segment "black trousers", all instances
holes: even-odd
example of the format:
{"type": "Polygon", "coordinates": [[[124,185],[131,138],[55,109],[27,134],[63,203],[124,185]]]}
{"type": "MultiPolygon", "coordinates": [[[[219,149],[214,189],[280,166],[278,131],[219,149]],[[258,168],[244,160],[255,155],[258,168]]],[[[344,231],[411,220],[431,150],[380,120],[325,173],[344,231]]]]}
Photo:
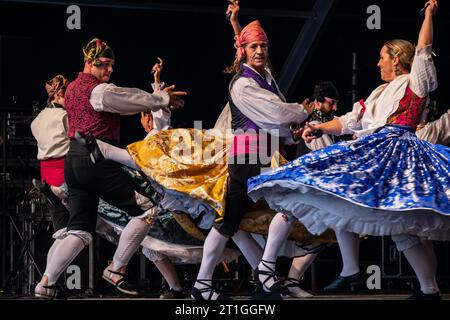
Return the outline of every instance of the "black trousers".
{"type": "Polygon", "coordinates": [[[96,164],[92,163],[89,156],[89,152],[87,148],[78,144],[75,140],[71,140],[69,151],[65,161],[65,180],[68,186],[69,207],[70,215],[68,226],[68,230],[80,230],[95,234],[99,197],[112,205],[117,207],[132,216],[138,216],[144,213],[136,201],[135,196],[135,191],[145,196],[145,191],[131,178],[129,174],[122,169],[120,164],[107,160],[102,161],[96,164]]]}
{"type": "Polygon", "coordinates": [[[247,194],[247,183],[248,179],[261,173],[262,166],[260,163],[254,164],[237,164],[236,158],[234,162],[228,165],[229,180],[227,189],[225,213],[223,219],[219,222],[215,223],[214,226],[221,234],[232,237],[238,230],[241,221],[250,206],[253,202],[247,194]]]}
{"type": "Polygon", "coordinates": [[[69,219],[69,213],[65,206],[60,202],[58,204],[52,205],[48,207],[49,213],[51,217],[54,231],[60,230],[61,229],[67,227],[69,219]]]}

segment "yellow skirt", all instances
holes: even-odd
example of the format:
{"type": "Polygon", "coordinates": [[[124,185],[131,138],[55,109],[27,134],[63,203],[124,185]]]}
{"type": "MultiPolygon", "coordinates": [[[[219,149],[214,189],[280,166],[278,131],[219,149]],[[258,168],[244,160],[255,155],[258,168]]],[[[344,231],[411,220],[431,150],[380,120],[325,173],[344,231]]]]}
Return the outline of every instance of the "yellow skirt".
{"type": "MultiPolygon", "coordinates": [[[[216,129],[206,130],[190,129],[173,129],[162,131],[144,140],[128,145],[127,149],[135,162],[148,177],[166,189],[173,190],[187,195],[195,199],[207,204],[215,210],[219,217],[223,217],[225,210],[225,197],[227,189],[228,176],[227,161],[228,151],[233,140],[233,136],[216,129]]],[[[241,228],[245,231],[263,234],[267,234],[269,223],[275,212],[266,208],[262,211],[251,209],[241,223],[241,228]]],[[[334,234],[328,233],[321,237],[312,236],[300,223],[296,222],[293,232],[290,236],[291,240],[310,242],[335,242],[334,234]]],[[[203,238],[202,233],[191,223],[185,218],[183,213],[179,213],[177,220],[186,231],[197,238],[203,238]]],[[[272,159],[272,167],[276,167],[287,162],[283,157],[276,153],[272,159]]]]}

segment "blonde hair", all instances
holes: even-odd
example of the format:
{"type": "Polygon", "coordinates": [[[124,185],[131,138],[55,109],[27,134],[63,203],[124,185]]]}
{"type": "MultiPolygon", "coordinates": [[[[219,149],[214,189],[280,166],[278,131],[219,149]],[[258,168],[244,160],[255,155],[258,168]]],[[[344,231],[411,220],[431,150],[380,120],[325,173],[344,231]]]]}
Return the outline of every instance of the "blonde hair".
{"type": "Polygon", "coordinates": [[[399,60],[404,69],[410,72],[412,64],[414,58],[415,50],[414,45],[408,41],[399,39],[395,39],[387,41],[383,44],[387,48],[387,52],[391,58],[398,57],[399,60]]]}

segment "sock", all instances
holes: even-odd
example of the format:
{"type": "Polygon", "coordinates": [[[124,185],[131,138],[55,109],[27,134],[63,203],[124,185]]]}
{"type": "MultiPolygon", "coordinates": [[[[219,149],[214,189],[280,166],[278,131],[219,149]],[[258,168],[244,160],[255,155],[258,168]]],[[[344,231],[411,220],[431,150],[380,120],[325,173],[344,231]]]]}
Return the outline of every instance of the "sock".
{"type": "Polygon", "coordinates": [[[434,277],[433,276],[435,288],[438,288],[438,284],[436,278],[437,271],[438,265],[437,258],[434,251],[434,241],[421,239],[421,241],[425,247],[426,250],[429,258],[428,259],[430,263],[434,277]]]}
{"type": "Polygon", "coordinates": [[[339,230],[335,230],[336,237],[338,241],[343,263],[343,267],[342,271],[340,275],[344,277],[350,276],[360,272],[359,263],[359,235],[346,231],[338,229],[339,230]]]}
{"type": "Polygon", "coordinates": [[[172,263],[169,258],[163,258],[165,259],[154,261],[155,265],[158,269],[171,289],[173,289],[177,291],[181,291],[182,289],[179,279],[173,264],[172,263]]]}
{"type": "MultiPolygon", "coordinates": [[[[212,285],[212,278],[215,268],[218,263],[223,252],[225,248],[228,238],[220,233],[213,227],[210,231],[208,235],[205,240],[203,251],[203,255],[201,264],[197,279],[207,283],[207,284],[212,285]]],[[[206,288],[207,286],[201,283],[197,282],[193,286],[199,289],[206,288]]],[[[206,300],[209,296],[210,292],[205,292],[201,294],[206,300]]],[[[216,300],[218,295],[217,293],[213,293],[212,300],[216,300]]]]}
{"type": "Polygon", "coordinates": [[[69,234],[68,236],[61,240],[59,244],[55,248],[53,253],[44,273],[48,278],[48,285],[54,285],[62,273],[82,250],[85,245],[84,241],[79,237],[75,235],[69,234]]]}
{"type": "Polygon", "coordinates": [[[120,163],[129,167],[135,169],[139,170],[140,169],[136,164],[133,159],[127,151],[126,149],[120,148],[114,146],[97,139],[97,143],[100,150],[106,160],[111,160],[120,163]]]}
{"type": "Polygon", "coordinates": [[[147,234],[150,227],[143,219],[137,218],[132,218],[125,227],[121,234],[117,248],[113,258],[113,265],[112,270],[117,271],[128,264],[131,258],[136,251],[147,234]]]}
{"type": "MultiPolygon", "coordinates": [[[[261,271],[270,271],[269,267],[273,270],[275,270],[275,265],[279,250],[289,234],[290,231],[293,224],[293,219],[289,220],[285,215],[281,213],[277,213],[272,220],[269,227],[268,236],[262,259],[266,263],[260,262],[257,268],[261,271]]],[[[263,286],[263,288],[266,292],[273,285],[275,279],[267,275],[259,275],[259,281],[262,283],[266,282],[263,286]]]]}
{"type": "Polygon", "coordinates": [[[408,261],[414,270],[419,281],[422,292],[426,294],[431,294],[439,292],[435,277],[435,273],[433,269],[432,264],[429,260],[429,253],[426,248],[422,243],[420,243],[408,249],[403,251],[408,261]]]}
{"type": "Polygon", "coordinates": [[[262,257],[263,251],[261,247],[253,237],[247,232],[239,230],[232,238],[232,239],[236,244],[250,265],[253,270],[256,269],[257,266],[262,257]]]}
{"type": "Polygon", "coordinates": [[[304,256],[295,258],[293,259],[291,267],[289,271],[288,277],[291,278],[295,279],[300,280],[304,273],[309,267],[316,258],[318,254],[319,253],[311,253],[313,254],[308,254],[304,256]]]}
{"type": "Polygon", "coordinates": [[[54,252],[59,245],[62,241],[61,239],[55,239],[55,240],[49,250],[47,256],[47,265],[49,265],[52,258],[54,254],[54,252]]]}

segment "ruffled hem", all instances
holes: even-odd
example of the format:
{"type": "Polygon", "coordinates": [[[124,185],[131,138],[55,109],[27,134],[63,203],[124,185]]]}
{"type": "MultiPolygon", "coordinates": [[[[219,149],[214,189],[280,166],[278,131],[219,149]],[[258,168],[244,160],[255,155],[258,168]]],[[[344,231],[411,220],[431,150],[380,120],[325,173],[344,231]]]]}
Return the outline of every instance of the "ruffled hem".
{"type": "MultiPolygon", "coordinates": [[[[173,263],[182,264],[196,264],[202,262],[203,246],[175,244],[170,242],[157,239],[148,235],[147,234],[141,244],[143,248],[143,254],[151,261],[157,261],[168,257],[173,263]]],[[[110,242],[116,244],[118,243],[120,235],[124,228],[121,226],[105,219],[99,216],[97,224],[97,233],[110,242]]],[[[235,260],[241,255],[237,250],[226,248],[221,259],[227,262],[235,260]]],[[[58,235],[64,234],[62,230],[58,235]]]]}
{"type": "Polygon", "coordinates": [[[439,240],[446,241],[450,240],[450,217],[439,214],[431,210],[404,210],[395,211],[378,209],[356,205],[349,201],[292,181],[282,181],[277,180],[263,183],[249,194],[255,200],[264,197],[271,208],[277,211],[293,215],[313,234],[320,235],[329,228],[335,230],[339,229],[363,235],[379,236],[409,234],[432,240],[439,240]]]}

